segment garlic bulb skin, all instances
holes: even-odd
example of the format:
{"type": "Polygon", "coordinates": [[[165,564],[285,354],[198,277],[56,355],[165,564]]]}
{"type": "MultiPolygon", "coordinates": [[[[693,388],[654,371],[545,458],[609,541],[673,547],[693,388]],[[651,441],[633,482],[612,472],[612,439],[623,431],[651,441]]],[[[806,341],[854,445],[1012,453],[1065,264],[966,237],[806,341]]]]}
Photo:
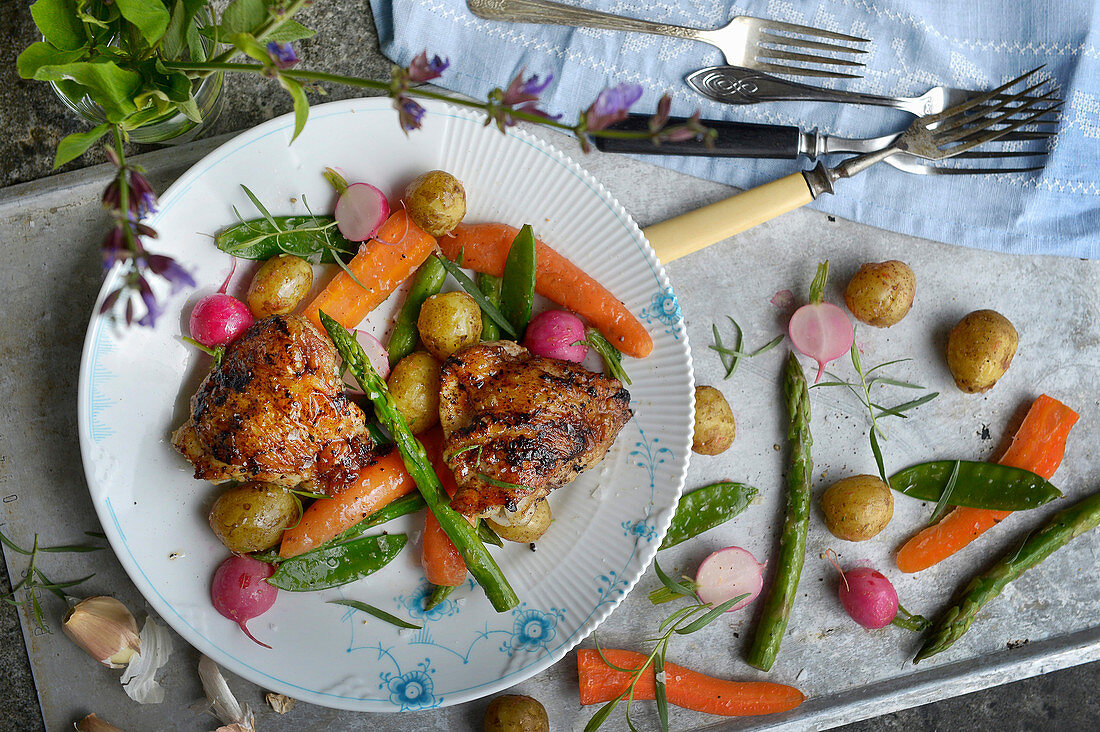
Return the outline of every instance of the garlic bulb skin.
{"type": "Polygon", "coordinates": [[[95,596],[83,600],[71,609],[64,618],[62,626],[65,634],[101,664],[110,668],[124,668],[141,646],[136,621],[128,609],[120,601],[108,596],[95,596]]]}

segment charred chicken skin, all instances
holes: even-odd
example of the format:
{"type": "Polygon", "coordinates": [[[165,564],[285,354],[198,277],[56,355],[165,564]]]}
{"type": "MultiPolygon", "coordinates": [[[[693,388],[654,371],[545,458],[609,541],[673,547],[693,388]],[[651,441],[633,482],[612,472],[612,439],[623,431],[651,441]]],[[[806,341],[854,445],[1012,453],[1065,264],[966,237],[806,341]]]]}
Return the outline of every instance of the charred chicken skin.
{"type": "Polygon", "coordinates": [[[275,315],[256,322],[227,347],[220,366],[210,372],[190,401],[191,417],[173,436],[173,445],[194,464],[196,478],[219,482],[230,480],[258,480],[290,487],[309,481],[313,490],[337,494],[375,457],[362,410],[346,398],[337,366],[337,356],[333,343],[305,318],[295,315],[275,315]]]}
{"type": "Polygon", "coordinates": [[[618,381],[589,371],[575,363],[533,356],[524,348],[508,341],[474,345],[451,356],[442,365],[440,412],[445,441],[444,452],[459,487],[450,505],[465,515],[491,517],[503,523],[521,523],[538,501],[603,459],[621,429],[633,415],[629,407],[630,395],[618,381]]]}

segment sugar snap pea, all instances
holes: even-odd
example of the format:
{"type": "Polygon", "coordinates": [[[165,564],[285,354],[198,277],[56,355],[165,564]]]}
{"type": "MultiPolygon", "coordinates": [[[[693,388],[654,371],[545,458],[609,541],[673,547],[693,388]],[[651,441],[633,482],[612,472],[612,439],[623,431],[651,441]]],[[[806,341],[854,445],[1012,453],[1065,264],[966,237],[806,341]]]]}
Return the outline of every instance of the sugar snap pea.
{"type": "Polygon", "coordinates": [[[417,322],[422,305],[429,297],[438,293],[442,287],[447,273],[437,257],[429,257],[417,270],[405,301],[395,320],[387,348],[391,367],[415,349],[419,336],[417,328],[417,322]]]}
{"type": "Polygon", "coordinates": [[[909,467],[891,476],[890,483],[892,488],[906,495],[922,500],[935,502],[939,500],[954,466],[958,462],[959,470],[949,504],[984,509],[1014,511],[1035,508],[1062,496],[1061,491],[1039,475],[1023,469],[985,462],[943,460],[923,463],[909,467]]]}
{"type": "Polygon", "coordinates": [[[735,517],[743,511],[757,494],[757,489],[746,484],[731,482],[720,482],[703,487],[681,496],[670,527],[659,549],[666,549],[694,537],[735,517]]]}
{"type": "Polygon", "coordinates": [[[789,419],[787,436],[790,447],[790,463],[787,475],[787,512],[780,540],[776,574],[765,598],[762,612],[747,659],[749,664],[764,671],[770,670],[777,657],[797,592],[797,588],[804,561],[809,520],[812,471],[809,393],[804,371],[792,351],[787,360],[784,383],[789,419]]]}
{"type": "Polygon", "coordinates": [[[280,589],[296,592],[321,590],[349,583],[369,575],[383,567],[396,557],[408,542],[405,534],[381,534],[357,539],[284,561],[267,581],[280,589]]]}
{"type": "Polygon", "coordinates": [[[439,603],[443,602],[458,586],[439,585],[433,587],[433,590],[425,602],[425,611],[429,611],[436,607],[439,603]]]}
{"type": "Polygon", "coordinates": [[[990,569],[973,578],[964,590],[958,603],[946,611],[931,629],[929,637],[914,658],[915,663],[946,650],[970,628],[982,607],[999,595],[1008,584],[1078,536],[1100,525],[1100,492],[1097,492],[1055,514],[1048,523],[1039,530],[1028,535],[1017,548],[1009,552],[990,569]]]}
{"type": "Polygon", "coordinates": [[[240,222],[223,230],[215,236],[215,244],[221,250],[236,257],[251,260],[264,260],[285,253],[324,263],[334,263],[336,254],[351,257],[358,249],[359,245],[349,241],[340,234],[334,218],[326,216],[295,215],[258,218],[240,222]]]}
{"type": "MultiPolygon", "coordinates": [[[[475,281],[479,289],[490,303],[499,308],[501,297],[501,289],[502,281],[500,277],[484,273],[477,273],[475,281]]],[[[482,341],[495,341],[500,339],[500,329],[495,321],[483,311],[482,316],[482,341]]]]}
{"type": "Polygon", "coordinates": [[[536,243],[532,228],[529,224],[524,224],[511,244],[503,272],[500,299],[500,310],[514,328],[517,338],[521,337],[531,318],[536,278],[536,243]]]}

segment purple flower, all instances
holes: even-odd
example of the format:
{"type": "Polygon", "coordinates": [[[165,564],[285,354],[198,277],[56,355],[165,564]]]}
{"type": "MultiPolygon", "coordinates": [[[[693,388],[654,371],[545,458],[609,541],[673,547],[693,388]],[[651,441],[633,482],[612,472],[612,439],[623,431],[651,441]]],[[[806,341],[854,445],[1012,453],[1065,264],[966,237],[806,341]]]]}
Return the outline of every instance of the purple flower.
{"type": "Polygon", "coordinates": [[[126,244],[122,223],[113,228],[108,233],[101,246],[102,264],[104,270],[109,270],[117,261],[127,258],[130,254],[125,250],[126,244]]]}
{"type": "Polygon", "coordinates": [[[631,84],[623,83],[616,86],[603,90],[594,102],[584,113],[587,130],[592,131],[602,130],[613,124],[626,118],[631,105],[638,101],[644,92],[641,84],[631,84]]]}
{"type": "Polygon", "coordinates": [[[104,191],[102,198],[102,204],[105,209],[112,211],[118,211],[121,201],[121,197],[119,181],[116,176],[108,185],[104,191]]]}
{"type": "Polygon", "coordinates": [[[538,96],[548,87],[554,78],[552,74],[548,75],[545,80],[540,83],[538,75],[532,75],[524,81],[523,74],[525,69],[521,68],[504,92],[501,103],[506,106],[512,106],[538,100],[538,96]]]}
{"type": "Polygon", "coordinates": [[[195,287],[196,283],[190,273],[169,256],[155,254],[151,254],[146,257],[146,262],[149,270],[163,278],[171,284],[171,294],[176,294],[185,287],[195,287]]]}
{"type": "Polygon", "coordinates": [[[428,60],[426,51],[422,51],[410,64],[408,70],[408,76],[410,80],[416,83],[420,83],[432,80],[441,76],[442,72],[449,67],[449,60],[443,59],[435,54],[431,61],[428,60]]]}
{"type": "Polygon", "coordinates": [[[406,133],[420,128],[422,119],[425,113],[425,109],[415,101],[403,95],[399,95],[394,100],[394,105],[398,112],[400,124],[402,128],[406,133]]]}
{"type": "Polygon", "coordinates": [[[154,327],[156,320],[163,311],[158,304],[150,286],[144,277],[139,276],[137,279],[140,296],[146,307],[146,313],[138,322],[139,325],[147,327],[154,327]]]}
{"type": "Polygon", "coordinates": [[[298,63],[299,59],[292,45],[288,43],[269,42],[267,45],[267,50],[276,68],[281,69],[289,69],[298,63]]]}
{"type": "Polygon", "coordinates": [[[131,170],[129,174],[130,180],[130,191],[129,204],[130,208],[140,219],[156,211],[157,201],[156,192],[145,177],[141,173],[131,170]]]}

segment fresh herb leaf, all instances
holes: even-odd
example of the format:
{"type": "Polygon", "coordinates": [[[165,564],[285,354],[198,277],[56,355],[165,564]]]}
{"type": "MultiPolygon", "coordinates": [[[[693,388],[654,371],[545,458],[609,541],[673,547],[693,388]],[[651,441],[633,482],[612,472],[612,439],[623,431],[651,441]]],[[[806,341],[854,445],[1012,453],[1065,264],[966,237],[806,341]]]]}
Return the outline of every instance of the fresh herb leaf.
{"type": "Polygon", "coordinates": [[[517,338],[517,333],[512,325],[496,306],[492,304],[471,279],[453,262],[447,258],[433,254],[447,271],[477,303],[483,312],[496,323],[501,330],[513,338],[517,338]]]}
{"type": "Polygon", "coordinates": [[[877,417],[892,416],[903,416],[904,412],[909,411],[924,404],[929,402],[938,396],[939,392],[932,392],[921,397],[904,403],[891,408],[880,411],[877,417]]]}
{"type": "Polygon", "coordinates": [[[631,380],[622,365],[622,353],[614,346],[595,328],[589,327],[585,329],[585,343],[603,358],[608,375],[618,380],[623,384],[627,386],[631,385],[631,380]]]}
{"type": "Polygon", "coordinates": [[[477,528],[479,536],[484,543],[493,545],[499,547],[503,547],[503,541],[489,525],[485,519],[479,519],[477,528]]]}
{"type": "Polygon", "coordinates": [[[483,473],[476,473],[476,476],[481,480],[496,487],[512,490],[516,490],[526,492],[534,490],[529,487],[509,482],[496,479],[483,473]]]}
{"type": "Polygon", "coordinates": [[[943,491],[929,520],[929,525],[936,524],[946,512],[950,506],[950,499],[956,487],[961,464],[961,461],[956,460],[943,491]]]}
{"type": "Polygon", "coordinates": [[[331,499],[332,496],[322,493],[298,489],[287,489],[293,494],[303,497],[317,499],[331,499]]]}
{"type": "Polygon", "coordinates": [[[782,342],[785,336],[779,335],[764,345],[750,352],[743,349],[743,330],[737,322],[731,316],[727,316],[735,331],[735,342],[733,348],[728,348],[724,345],[717,324],[712,324],[712,331],[715,343],[708,347],[718,353],[723,365],[726,370],[724,380],[732,377],[739,365],[742,358],[751,358],[772,350],[782,342]]]}
{"type": "Polygon", "coordinates": [[[748,597],[748,593],[732,598],[712,608],[707,612],[684,627],[675,629],[676,634],[686,635],[697,631],[708,625],[727,611],[734,605],[748,597]]]}
{"type": "Polygon", "coordinates": [[[374,606],[355,600],[345,599],[329,600],[327,604],[334,604],[347,606],[361,611],[400,628],[418,630],[422,629],[422,626],[413,624],[401,619],[374,606]]]}

